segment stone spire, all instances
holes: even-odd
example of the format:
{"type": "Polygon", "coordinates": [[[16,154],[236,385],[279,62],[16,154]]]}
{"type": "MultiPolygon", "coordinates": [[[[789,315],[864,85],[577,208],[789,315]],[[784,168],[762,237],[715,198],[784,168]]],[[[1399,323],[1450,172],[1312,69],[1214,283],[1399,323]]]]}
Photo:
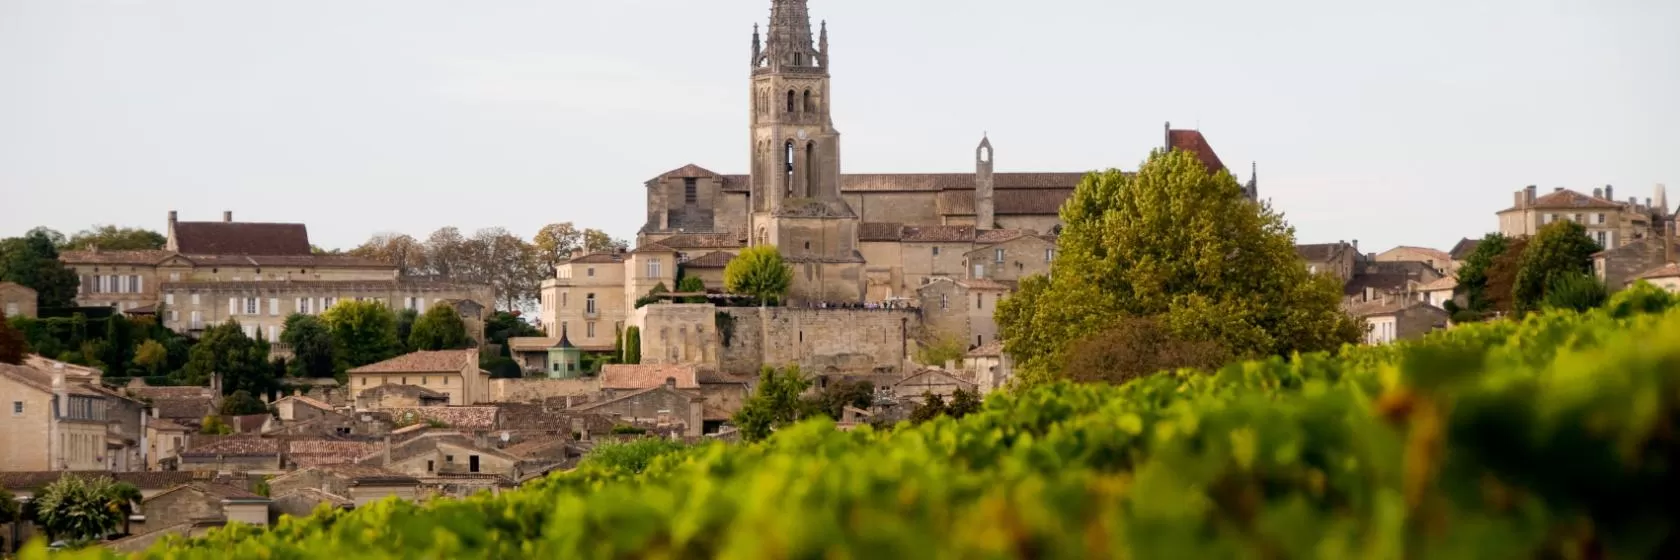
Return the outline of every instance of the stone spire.
{"type": "Polygon", "coordinates": [[[807,0],[772,0],[771,17],[767,41],[767,47],[763,53],[767,63],[761,65],[776,70],[787,67],[819,67],[819,54],[814,47],[807,0]]]}

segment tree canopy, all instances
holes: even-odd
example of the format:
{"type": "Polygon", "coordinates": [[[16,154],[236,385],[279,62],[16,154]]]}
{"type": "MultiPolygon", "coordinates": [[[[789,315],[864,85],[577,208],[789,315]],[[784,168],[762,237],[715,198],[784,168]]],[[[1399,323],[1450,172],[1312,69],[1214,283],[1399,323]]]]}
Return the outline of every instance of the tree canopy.
{"type": "Polygon", "coordinates": [[[336,345],[329,329],[315,316],[300,314],[292,314],[285,320],[280,340],[292,349],[293,357],[288,363],[288,375],[293,377],[314,378],[335,377],[339,368],[336,345]]]}
{"type": "Polygon", "coordinates": [[[779,301],[790,291],[792,280],[792,271],[776,247],[771,245],[758,245],[744,250],[727,264],[724,273],[726,290],[730,293],[753,296],[763,304],[779,301]]]}
{"type": "Polygon", "coordinates": [[[1582,312],[1604,305],[1609,300],[1609,293],[1604,283],[1590,273],[1578,272],[1571,272],[1554,276],[1546,291],[1543,302],[1543,307],[1551,309],[1565,309],[1582,312]]]}
{"type": "Polygon", "coordinates": [[[579,230],[570,222],[563,222],[549,224],[540,229],[533,239],[533,244],[541,261],[550,268],[567,259],[572,251],[582,247],[583,237],[583,232],[579,230]]]}
{"type": "Polygon", "coordinates": [[[101,539],[115,530],[121,522],[121,508],[113,504],[119,494],[113,481],[109,477],[87,478],[72,474],[66,474],[42,488],[32,501],[32,508],[36,521],[50,536],[75,541],[91,541],[101,539]]]}
{"type": "Polygon", "coordinates": [[[167,237],[157,232],[140,228],[129,228],[112,225],[98,225],[77,233],[59,246],[65,250],[81,250],[93,247],[103,250],[159,250],[164,248],[167,242],[167,237]]]}
{"type": "Polygon", "coordinates": [[[1235,357],[1285,355],[1299,351],[1331,350],[1358,340],[1360,325],[1340,309],[1341,287],[1331,276],[1310,274],[1295,252],[1292,228],[1267,205],[1247,200],[1236,180],[1228,172],[1209,173],[1192,153],[1179,150],[1153,153],[1134,175],[1114,170],[1087,175],[1060,211],[1064,226],[1050,276],[1024,279],[1017,293],[1000,304],[997,315],[1007,351],[1018,360],[1022,380],[1030,383],[1060,377],[1069,344],[1104,330],[1124,317],[1152,317],[1177,339],[1221,342],[1235,357]]]}
{"type": "Polygon", "coordinates": [[[220,414],[230,416],[241,416],[267,413],[269,408],[247,390],[238,390],[224,399],[220,407],[220,414]]]}
{"type": "Polygon", "coordinates": [[[768,366],[762,369],[757,387],[733,418],[745,441],[758,441],[768,437],[776,429],[801,420],[805,407],[800,397],[811,384],[795,365],[779,371],[768,366]]]}
{"type": "Polygon", "coordinates": [[[415,321],[408,340],[408,347],[414,350],[443,350],[467,348],[471,346],[471,340],[467,334],[465,324],[456,312],[448,306],[438,305],[432,307],[415,321]]]}
{"type": "Polygon", "coordinates": [[[14,327],[4,314],[4,310],[0,310],[0,363],[11,364],[22,364],[24,357],[28,354],[29,348],[24,334],[14,327]]]}
{"type": "Polygon", "coordinates": [[[79,283],[77,275],[59,260],[59,253],[50,230],[38,228],[21,237],[0,240],[0,281],[13,282],[36,290],[40,307],[73,307],[79,283]]]}
{"type": "Polygon", "coordinates": [[[1457,273],[1457,292],[1465,294],[1468,309],[1480,313],[1493,309],[1493,301],[1496,297],[1488,292],[1489,270],[1493,265],[1495,260],[1507,250],[1511,240],[1500,233],[1492,233],[1484,237],[1476,246],[1475,250],[1467,257],[1457,273]]]}
{"type": "Polygon", "coordinates": [[[336,353],[345,367],[353,368],[382,361],[394,357],[403,349],[397,337],[396,320],[395,314],[383,304],[375,301],[343,300],[320,315],[320,319],[332,336],[336,353]]]}
{"type": "Polygon", "coordinates": [[[205,385],[215,373],[221,374],[224,395],[240,390],[245,390],[251,393],[264,393],[272,390],[275,381],[268,363],[268,350],[267,345],[248,337],[236,319],[207,328],[190,351],[183,373],[188,384],[205,385]]]}
{"type": "Polygon", "coordinates": [[[1592,274],[1592,255],[1602,249],[1588,236],[1584,226],[1571,220],[1559,220],[1545,226],[1531,239],[1521,255],[1520,266],[1516,274],[1513,296],[1516,308],[1520,313],[1538,309],[1546,298],[1548,290],[1559,278],[1573,274],[1592,274]]]}

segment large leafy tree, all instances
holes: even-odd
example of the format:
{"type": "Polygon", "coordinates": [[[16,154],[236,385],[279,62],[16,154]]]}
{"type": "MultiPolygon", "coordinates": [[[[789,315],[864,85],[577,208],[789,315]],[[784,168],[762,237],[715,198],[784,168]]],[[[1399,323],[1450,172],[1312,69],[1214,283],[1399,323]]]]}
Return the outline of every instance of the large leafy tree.
{"type": "Polygon", "coordinates": [[[1518,312],[1526,312],[1538,309],[1545,298],[1549,287],[1560,278],[1573,274],[1592,274],[1592,255],[1602,249],[1587,234],[1584,226],[1569,220],[1561,220],[1545,226],[1531,239],[1521,256],[1521,263],[1516,275],[1513,295],[1518,312]]]}
{"type": "Polygon", "coordinates": [[[800,420],[809,407],[800,397],[811,385],[811,381],[803,376],[797,366],[792,366],[780,371],[767,366],[761,370],[758,386],[732,419],[740,431],[743,439],[747,441],[758,441],[768,437],[774,429],[786,426],[800,420]]]}
{"type": "Polygon", "coordinates": [[[273,389],[276,381],[268,364],[268,349],[266,344],[249,338],[236,320],[230,320],[221,324],[208,328],[189,352],[187,363],[183,371],[187,384],[204,385],[215,374],[221,374],[224,394],[230,394],[241,389],[253,393],[264,393],[273,389]]]}
{"type": "Polygon", "coordinates": [[[1555,276],[1547,289],[1542,305],[1547,308],[1572,310],[1582,312],[1604,305],[1610,298],[1605,284],[1592,274],[1580,272],[1573,272],[1555,276]]]}
{"type": "Polygon", "coordinates": [[[0,363],[13,364],[21,364],[25,356],[29,351],[29,346],[23,332],[13,326],[1,310],[0,312],[0,363]]]}
{"type": "Polygon", "coordinates": [[[726,290],[735,294],[754,296],[762,304],[766,305],[773,301],[778,301],[786,295],[792,286],[792,271],[774,245],[760,245],[745,249],[727,264],[724,273],[726,290]]]}
{"type": "Polygon", "coordinates": [[[443,279],[455,279],[458,273],[465,272],[468,267],[466,261],[466,238],[456,227],[443,227],[430,234],[425,243],[425,269],[428,275],[443,279]]]}
{"type": "Polygon", "coordinates": [[[101,250],[160,250],[166,245],[167,239],[164,235],[154,231],[138,228],[125,228],[112,225],[100,225],[78,232],[60,245],[64,250],[80,250],[95,246],[101,250]]]}
{"type": "Polygon", "coordinates": [[[1245,199],[1237,181],[1226,172],[1210,173],[1192,153],[1181,151],[1154,152],[1135,175],[1113,170],[1087,175],[1060,212],[1064,227],[1049,277],[1023,280],[1019,293],[1001,303],[997,315],[1008,352],[1019,361],[1022,380],[1029,383],[1060,377],[1067,348],[1073,342],[1102,331],[1125,317],[1154,317],[1174,337],[1186,340],[1218,340],[1237,356],[1287,355],[1293,352],[1327,350],[1358,340],[1360,326],[1340,309],[1341,289],[1328,275],[1313,276],[1297,261],[1292,228],[1271,207],[1245,199]]]}
{"type": "Polygon", "coordinates": [[[540,229],[533,239],[533,244],[540,260],[546,266],[551,268],[567,258],[573,250],[582,247],[583,241],[583,232],[579,230],[570,222],[563,222],[549,224],[540,229]]]}
{"type": "Polygon", "coordinates": [[[319,316],[332,337],[336,351],[344,366],[352,368],[385,360],[396,356],[403,348],[397,337],[396,320],[395,314],[387,307],[379,302],[347,300],[340,302],[319,316]]]}
{"type": "Polygon", "coordinates": [[[222,401],[219,412],[223,415],[230,416],[238,416],[268,413],[268,407],[246,390],[239,390],[228,396],[222,401]]]}
{"type": "Polygon", "coordinates": [[[1492,298],[1487,287],[1489,282],[1488,273],[1494,262],[1510,245],[1511,239],[1497,232],[1486,236],[1478,243],[1475,250],[1467,257],[1457,273],[1457,291],[1465,295],[1469,310],[1477,312],[1485,312],[1492,309],[1492,298]]]}
{"type": "Polygon", "coordinates": [[[317,317],[303,314],[291,314],[285,321],[281,335],[281,342],[291,347],[294,356],[288,363],[288,374],[294,377],[317,378],[334,377],[338,369],[337,351],[331,332],[317,317]]]}
{"type": "Polygon", "coordinates": [[[386,262],[394,265],[402,276],[412,276],[424,273],[427,268],[427,247],[411,236],[398,233],[381,233],[375,235],[363,244],[349,251],[348,255],[386,262]]]}
{"type": "Polygon", "coordinates": [[[107,477],[89,478],[68,474],[42,488],[32,501],[33,511],[37,522],[52,538],[62,538],[74,541],[89,541],[101,539],[112,532],[121,522],[121,509],[113,506],[113,481],[107,477]]]}
{"type": "Polygon", "coordinates": [[[414,323],[407,345],[414,350],[442,350],[468,348],[472,343],[467,334],[465,325],[458,314],[450,307],[439,305],[431,308],[414,323]]]}
{"type": "Polygon", "coordinates": [[[158,375],[161,369],[168,364],[168,354],[167,349],[160,341],[147,339],[136,348],[133,360],[135,365],[142,367],[148,375],[158,375]]]}
{"type": "Polygon", "coordinates": [[[1506,314],[1513,313],[1517,308],[1514,297],[1514,291],[1516,280],[1522,265],[1522,257],[1531,241],[1530,237],[1518,237],[1508,239],[1504,250],[1494,257],[1487,269],[1485,285],[1483,292],[1487,307],[1479,311],[1506,314]]]}
{"type": "Polygon", "coordinates": [[[0,281],[14,282],[31,288],[37,291],[39,307],[72,307],[79,283],[77,275],[60,261],[52,232],[38,228],[21,237],[0,240],[0,281]]]}
{"type": "Polygon", "coordinates": [[[1103,382],[1117,384],[1165,370],[1183,368],[1216,369],[1231,359],[1230,352],[1215,340],[1187,340],[1174,336],[1156,319],[1145,317],[1125,317],[1106,329],[1076,341],[1069,347],[1063,372],[1068,379],[1083,382],[1103,382]]]}
{"type": "Polygon", "coordinates": [[[117,510],[120,515],[123,528],[122,534],[131,534],[130,527],[130,518],[134,514],[136,506],[143,501],[143,495],[139,488],[129,482],[114,482],[105,488],[104,494],[112,507],[117,510]]]}
{"type": "Polygon", "coordinates": [[[628,241],[614,238],[602,230],[594,229],[585,229],[582,235],[582,240],[585,250],[592,253],[597,252],[623,251],[628,249],[628,241]]]}
{"type": "Polygon", "coordinates": [[[471,273],[463,277],[457,274],[457,279],[488,284],[502,300],[503,308],[508,310],[519,309],[536,299],[540,283],[545,276],[544,267],[535,247],[500,227],[479,230],[464,246],[465,261],[471,273]]]}

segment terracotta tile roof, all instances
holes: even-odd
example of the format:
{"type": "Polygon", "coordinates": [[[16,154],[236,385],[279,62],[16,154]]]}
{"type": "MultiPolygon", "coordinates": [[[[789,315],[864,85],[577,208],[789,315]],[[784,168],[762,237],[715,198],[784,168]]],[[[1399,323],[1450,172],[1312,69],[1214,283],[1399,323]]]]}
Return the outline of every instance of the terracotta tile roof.
{"type": "Polygon", "coordinates": [[[1457,288],[1457,282],[1456,278],[1450,276],[1446,276],[1418,287],[1419,291],[1432,291],[1451,290],[1457,288]]]}
{"type": "Polygon", "coordinates": [[[431,390],[420,386],[390,383],[357,392],[357,398],[376,399],[389,395],[395,395],[413,398],[448,399],[447,394],[431,390]]]}
{"type": "Polygon", "coordinates": [[[1351,245],[1341,242],[1335,243],[1313,244],[1299,244],[1295,246],[1298,256],[1304,260],[1312,262],[1324,262],[1332,259],[1339,250],[1345,249],[1352,250],[1351,245]]]}
{"type": "Polygon", "coordinates": [[[994,212],[998,215],[1058,215],[1063,204],[1072,196],[1073,189],[1059,190],[1039,190],[999,189],[994,192],[994,212]]]}
{"type": "Polygon", "coordinates": [[[994,340],[969,351],[965,356],[972,357],[1000,357],[1002,354],[1003,342],[1000,340],[994,340]]]}
{"type": "Polygon", "coordinates": [[[282,513],[295,516],[308,516],[320,503],[327,503],[338,508],[350,508],[354,506],[354,502],[348,498],[310,487],[304,487],[291,490],[274,497],[275,508],[282,513]]]}
{"type": "Polygon", "coordinates": [[[155,398],[150,401],[153,408],[157,410],[157,417],[169,419],[197,420],[214,412],[214,401],[212,397],[194,397],[192,398],[155,398]]]}
{"type": "Polygon", "coordinates": [[[194,431],[193,428],[183,425],[169,418],[154,418],[147,421],[148,427],[158,431],[194,431]]]}
{"type": "Polygon", "coordinates": [[[550,436],[528,439],[519,443],[511,445],[502,449],[504,453],[523,459],[540,458],[551,458],[564,455],[571,442],[571,437],[550,436]]]}
{"type": "Polygon", "coordinates": [[[227,436],[199,436],[192,438],[190,446],[180,454],[184,457],[233,456],[278,456],[282,450],[282,440],[250,435],[229,435],[227,436]]]}
{"type": "Polygon", "coordinates": [[[668,378],[676,378],[678,387],[684,389],[698,388],[696,367],[687,365],[609,364],[602,367],[600,378],[602,389],[644,389],[663,385],[668,378]]]}
{"type": "Polygon", "coordinates": [[[175,251],[186,254],[221,255],[310,255],[311,251],[306,226],[301,224],[239,222],[177,222],[174,226],[175,251]]]}
{"type": "Polygon", "coordinates": [[[315,281],[309,280],[170,282],[162,282],[158,288],[163,291],[188,290],[203,292],[246,293],[257,291],[272,293],[301,293],[324,292],[328,293],[405,291],[410,292],[452,292],[457,291],[478,292],[486,289],[482,286],[434,281],[404,279],[396,280],[315,281]]]}
{"type": "Polygon", "coordinates": [[[570,259],[561,264],[613,264],[622,263],[624,259],[624,254],[614,252],[610,253],[602,252],[588,254],[570,259]]]}
{"type": "Polygon", "coordinates": [[[91,471],[15,471],[13,472],[0,472],[0,487],[14,491],[26,490],[33,491],[45,486],[68,474],[85,478],[108,477],[120,482],[126,482],[144,490],[162,490],[193,481],[194,473],[182,471],[149,471],[127,472],[91,471]]]}
{"type": "Polygon", "coordinates": [[[1211,174],[1227,169],[1200,132],[1195,130],[1168,130],[1168,137],[1169,146],[1174,149],[1188,151],[1194,153],[1204,166],[1211,174]]]}
{"type": "Polygon", "coordinates": [[[915,387],[928,385],[936,383],[942,384],[949,383],[954,383],[972,390],[975,385],[973,381],[958,376],[946,371],[937,369],[926,369],[914,373],[893,384],[895,391],[900,389],[909,390],[915,387]]]}
{"type": "Polygon", "coordinates": [[[550,407],[538,404],[501,403],[496,405],[499,409],[499,425],[501,429],[520,430],[535,430],[547,432],[562,432],[569,433],[573,428],[573,419],[583,420],[586,431],[593,427],[599,428],[602,421],[606,422],[605,429],[611,429],[611,420],[592,414],[584,414],[562,407],[550,407]]]}
{"type": "MultiPolygon", "coordinates": [[[[971,190],[945,190],[937,193],[936,202],[936,208],[939,214],[945,216],[972,216],[976,214],[975,205],[975,193],[971,190]]],[[[994,213],[996,206],[995,201],[996,191],[994,191],[994,213]]]]}
{"type": "Polygon", "coordinates": [[[971,226],[905,226],[902,230],[902,242],[947,242],[951,243],[972,242],[975,237],[975,228],[971,226]]]}
{"type": "Polygon", "coordinates": [[[0,363],[0,375],[44,392],[52,392],[52,378],[50,374],[30,366],[0,363]]]}
{"type": "Polygon", "coordinates": [[[1405,250],[1421,254],[1437,263],[1444,264],[1449,262],[1453,259],[1447,252],[1436,249],[1426,247],[1410,246],[1399,246],[1386,252],[1405,250]]]}
{"type": "Polygon", "coordinates": [[[1010,241],[1021,237],[1032,236],[1036,236],[1037,232],[1025,229],[991,229],[987,230],[982,230],[977,233],[975,240],[976,244],[995,244],[1010,241]]]}
{"type": "Polygon", "coordinates": [[[661,246],[673,249],[699,249],[732,248],[745,247],[739,235],[725,233],[682,233],[661,239],[656,243],[661,246]]]}
{"type": "Polygon", "coordinates": [[[248,415],[225,417],[226,422],[235,429],[237,433],[260,433],[262,428],[270,417],[270,414],[260,414],[248,415]]]}
{"type": "Polygon", "coordinates": [[[1568,189],[1562,189],[1536,198],[1529,207],[1543,209],[1603,209],[1610,210],[1622,208],[1622,204],[1568,189]]]}
{"type": "Polygon", "coordinates": [[[461,430],[487,430],[496,428],[498,424],[498,416],[500,409],[494,406],[433,406],[431,407],[396,408],[385,409],[396,422],[404,424],[425,420],[440,422],[449,428],[461,430]]]}
{"type": "Polygon", "coordinates": [[[230,485],[217,483],[210,483],[206,484],[189,484],[188,487],[213,497],[225,500],[252,501],[266,501],[270,499],[244,489],[230,485]]]}
{"type": "Polygon", "coordinates": [[[698,257],[692,258],[682,263],[682,267],[700,269],[723,269],[733,260],[735,255],[722,251],[714,251],[698,257]]]}
{"type": "Polygon", "coordinates": [[[723,176],[714,172],[691,163],[682,167],[664,173],[656,177],[653,181],[661,181],[673,178],[717,178],[721,179],[723,176]]]}
{"type": "Polygon", "coordinates": [[[675,253],[679,252],[671,248],[656,242],[654,243],[649,243],[641,246],[632,251],[632,253],[675,253]]]}
{"type": "Polygon", "coordinates": [[[116,251],[98,250],[76,250],[60,252],[60,260],[67,264],[76,265],[80,264],[143,265],[156,265],[174,253],[160,250],[116,251]]]}
{"type": "Polygon", "coordinates": [[[297,395],[284,397],[275,401],[276,404],[287,401],[291,401],[324,411],[335,411],[336,407],[328,403],[303,395],[297,395]]]}
{"type": "Polygon", "coordinates": [[[1669,263],[1642,273],[1636,276],[1637,279],[1651,279],[1680,277],[1680,265],[1673,263],[1669,263]]]}
{"type": "Polygon", "coordinates": [[[1475,250],[1479,245],[1480,241],[1476,239],[1462,238],[1449,252],[1449,256],[1456,261],[1462,261],[1468,258],[1475,250]]]}
{"type": "Polygon", "coordinates": [[[657,392],[668,391],[687,396],[696,401],[703,401],[703,397],[697,393],[690,392],[679,389],[668,389],[662,385],[632,391],[609,400],[594,402],[573,408],[574,411],[591,411],[611,405],[621,403],[640,396],[657,392]]]}
{"type": "Polygon", "coordinates": [[[286,441],[286,448],[288,453],[294,455],[327,455],[331,454],[355,456],[362,456],[379,448],[381,442],[322,438],[294,439],[286,441]]]}
{"type": "Polygon", "coordinates": [[[208,397],[213,395],[213,391],[209,387],[193,386],[151,386],[147,387],[128,387],[124,389],[139,398],[148,399],[166,399],[187,398],[208,397]]]}
{"type": "Polygon", "coordinates": [[[471,367],[475,368],[478,361],[478,349],[465,349],[463,350],[423,351],[411,353],[384,361],[348,370],[350,374],[409,373],[459,373],[471,367]]]}
{"type": "Polygon", "coordinates": [[[900,241],[903,224],[894,222],[864,222],[859,225],[858,234],[860,242],[881,241],[900,241]]]}
{"type": "Polygon", "coordinates": [[[1403,298],[1397,298],[1386,302],[1379,300],[1354,304],[1347,307],[1347,313],[1355,317],[1362,318],[1395,314],[1411,308],[1422,307],[1436,310],[1440,309],[1416,300],[1403,298]]]}
{"type": "Polygon", "coordinates": [[[1008,291],[1013,289],[1012,286],[990,279],[980,278],[973,278],[969,279],[960,279],[955,281],[959,284],[972,290],[993,291],[1008,291]]]}

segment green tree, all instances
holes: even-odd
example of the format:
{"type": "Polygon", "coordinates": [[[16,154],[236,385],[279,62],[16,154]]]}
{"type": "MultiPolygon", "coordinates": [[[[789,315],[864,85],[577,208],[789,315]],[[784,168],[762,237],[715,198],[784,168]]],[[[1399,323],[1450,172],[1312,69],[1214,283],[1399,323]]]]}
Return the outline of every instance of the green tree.
{"type": "MultiPolygon", "coordinates": [[[[696,276],[685,276],[678,281],[676,292],[683,293],[696,293],[703,294],[707,291],[703,280],[696,276]]],[[[701,294],[700,296],[690,296],[682,299],[682,303],[707,303],[707,298],[701,294]]]]}
{"type": "Polygon", "coordinates": [[[1485,312],[1508,314],[1515,312],[1517,308],[1514,297],[1516,279],[1521,268],[1522,257],[1531,240],[1528,236],[1509,239],[1503,251],[1495,256],[1486,270],[1486,281],[1483,293],[1486,304],[1485,312]]]}
{"type": "Polygon", "coordinates": [[[649,290],[647,294],[640,298],[633,305],[637,309],[660,302],[663,298],[663,295],[669,293],[669,289],[665,286],[663,282],[659,282],[649,290]]]}
{"type": "Polygon", "coordinates": [[[840,420],[843,416],[845,407],[850,407],[867,410],[874,404],[874,385],[867,381],[852,381],[840,380],[828,385],[806,408],[808,414],[818,413],[823,414],[834,420],[840,420]]]}
{"type": "Polygon", "coordinates": [[[418,275],[427,269],[426,246],[411,236],[398,233],[379,233],[370,238],[367,242],[347,252],[348,255],[387,263],[396,267],[399,275],[404,276],[418,275]]]}
{"type": "Polygon", "coordinates": [[[1609,298],[1606,286],[1592,274],[1580,272],[1573,272],[1555,276],[1548,288],[1543,303],[1544,308],[1567,309],[1582,312],[1604,305],[1609,298]]]}
{"type": "Polygon", "coordinates": [[[112,480],[106,477],[88,478],[72,474],[67,474],[46,485],[33,499],[33,511],[38,523],[52,539],[62,538],[78,542],[99,540],[109,534],[120,524],[121,510],[112,506],[112,480]]]}
{"type": "Polygon", "coordinates": [[[1560,220],[1542,227],[1522,252],[1521,263],[1516,276],[1513,295],[1517,312],[1526,312],[1538,309],[1545,299],[1549,287],[1561,277],[1573,274],[1592,274],[1592,255],[1602,249],[1587,234],[1583,225],[1570,220],[1560,220]]]}
{"type": "Polygon", "coordinates": [[[0,363],[13,364],[23,364],[24,357],[29,353],[29,347],[24,334],[9,321],[4,314],[3,310],[0,310],[0,363]]]}
{"type": "Polygon", "coordinates": [[[269,413],[268,407],[246,390],[239,390],[222,400],[219,413],[225,416],[239,416],[269,413]]]}
{"type": "Polygon", "coordinates": [[[962,360],[967,350],[962,341],[949,337],[937,337],[931,340],[923,342],[918,346],[916,360],[923,365],[939,367],[952,360],[962,360]]]}
{"type": "Polygon", "coordinates": [[[908,420],[914,423],[922,423],[948,414],[949,410],[942,396],[938,394],[929,394],[924,399],[922,403],[912,410],[908,420]]]}
{"type": "Polygon", "coordinates": [[[383,304],[375,301],[359,301],[349,300],[338,303],[321,315],[321,320],[333,338],[335,348],[344,367],[353,368],[382,361],[397,355],[401,348],[397,335],[395,314],[383,304]]]}
{"type": "Polygon", "coordinates": [[[403,346],[402,351],[406,352],[414,350],[409,341],[413,331],[414,325],[419,318],[419,313],[413,309],[404,309],[396,312],[396,317],[397,339],[403,346]]]}
{"type": "Polygon", "coordinates": [[[192,385],[205,385],[215,373],[221,375],[224,395],[240,390],[251,392],[266,392],[272,389],[276,382],[269,367],[266,345],[260,344],[246,335],[237,320],[230,320],[221,324],[208,328],[192,348],[183,371],[186,383],[192,385]]]}
{"type": "Polygon", "coordinates": [[[563,261],[568,259],[572,251],[582,246],[583,234],[570,221],[545,225],[533,238],[533,244],[542,263],[551,268],[563,261]]]}
{"type": "Polygon", "coordinates": [[[800,397],[812,382],[804,377],[797,366],[792,366],[780,371],[767,366],[761,372],[758,386],[732,419],[745,441],[760,441],[770,436],[774,429],[786,426],[800,420],[802,412],[809,409],[800,397]]]}
{"type": "Polygon", "coordinates": [[[120,514],[124,535],[131,534],[131,518],[135,511],[136,506],[143,501],[143,495],[139,488],[129,482],[114,482],[105,488],[105,495],[111,507],[120,514]]]}
{"type": "Polygon", "coordinates": [[[727,264],[724,273],[726,290],[731,293],[754,296],[763,306],[779,301],[790,291],[792,280],[792,271],[774,245],[760,245],[745,249],[727,264]]]}
{"type": "Polygon", "coordinates": [[[205,435],[228,435],[234,432],[233,428],[224,421],[221,416],[215,415],[206,415],[201,422],[200,434],[205,435]]]}
{"type": "Polygon", "coordinates": [[[1264,356],[1333,349],[1359,340],[1360,324],[1341,310],[1341,286],[1328,275],[1311,275],[1295,253],[1292,228],[1267,205],[1248,200],[1228,172],[1209,173],[1192,153],[1177,150],[1153,153],[1134,175],[1113,170],[1087,175],[1060,211],[1064,226],[1050,277],[1024,279],[1017,294],[1000,304],[997,317],[1007,351],[1018,360],[1020,379],[1028,384],[1060,377],[1068,344],[1105,329],[1122,317],[1156,317],[1173,336],[1185,340],[1219,340],[1239,356],[1264,356]]]}
{"type": "Polygon", "coordinates": [[[623,337],[623,353],[621,357],[621,363],[628,364],[641,364],[641,340],[639,327],[634,326],[630,326],[625,329],[623,337]]]}
{"type": "Polygon", "coordinates": [[[623,240],[613,238],[605,232],[597,229],[585,229],[582,235],[582,242],[585,250],[592,253],[603,252],[623,251],[628,249],[628,243],[623,240]]]}
{"type": "Polygon", "coordinates": [[[293,377],[314,378],[334,377],[339,369],[337,349],[331,332],[317,317],[303,314],[291,314],[285,321],[280,338],[282,343],[292,347],[293,357],[288,364],[288,374],[293,377]]]}
{"type": "Polygon", "coordinates": [[[1492,233],[1484,237],[1476,246],[1475,250],[1467,257],[1457,273],[1457,285],[1456,292],[1465,295],[1469,310],[1479,312],[1489,311],[1492,307],[1488,292],[1488,269],[1493,266],[1494,260],[1504,253],[1510,243],[1510,238],[1498,233],[1492,233]]]}
{"type": "Polygon", "coordinates": [[[136,350],[134,360],[135,364],[145,369],[147,375],[158,375],[161,369],[168,364],[168,355],[166,347],[158,341],[148,339],[141,343],[136,350]]]}
{"type": "Polygon", "coordinates": [[[77,233],[59,246],[65,250],[83,250],[95,247],[101,250],[121,251],[126,250],[162,250],[166,244],[168,238],[157,232],[139,228],[125,228],[112,225],[99,225],[77,233]]]}
{"type": "Polygon", "coordinates": [[[432,307],[414,323],[407,345],[414,350],[445,350],[466,348],[470,347],[470,340],[467,335],[465,325],[454,309],[448,306],[439,305],[432,307]]]}
{"type": "Polygon", "coordinates": [[[982,406],[982,400],[977,392],[958,388],[952,395],[952,400],[947,406],[946,413],[954,419],[960,419],[967,415],[979,412],[982,406]]]}
{"type": "Polygon", "coordinates": [[[0,240],[0,281],[14,282],[36,290],[40,307],[70,307],[74,305],[74,298],[78,290],[79,280],[76,274],[59,260],[59,253],[49,233],[38,228],[21,237],[0,240]]]}
{"type": "Polygon", "coordinates": [[[500,311],[494,311],[486,322],[485,331],[486,343],[495,345],[501,348],[501,355],[510,356],[507,345],[508,339],[519,337],[539,337],[544,335],[540,330],[523,320],[518,312],[500,311]]]}
{"type": "Polygon", "coordinates": [[[1163,371],[1181,368],[1216,369],[1231,359],[1230,351],[1214,340],[1184,340],[1174,336],[1155,319],[1144,317],[1127,317],[1116,321],[1113,326],[1073,342],[1066,354],[1062,370],[1067,379],[1082,382],[1100,382],[1123,384],[1133,379],[1163,371]]]}

